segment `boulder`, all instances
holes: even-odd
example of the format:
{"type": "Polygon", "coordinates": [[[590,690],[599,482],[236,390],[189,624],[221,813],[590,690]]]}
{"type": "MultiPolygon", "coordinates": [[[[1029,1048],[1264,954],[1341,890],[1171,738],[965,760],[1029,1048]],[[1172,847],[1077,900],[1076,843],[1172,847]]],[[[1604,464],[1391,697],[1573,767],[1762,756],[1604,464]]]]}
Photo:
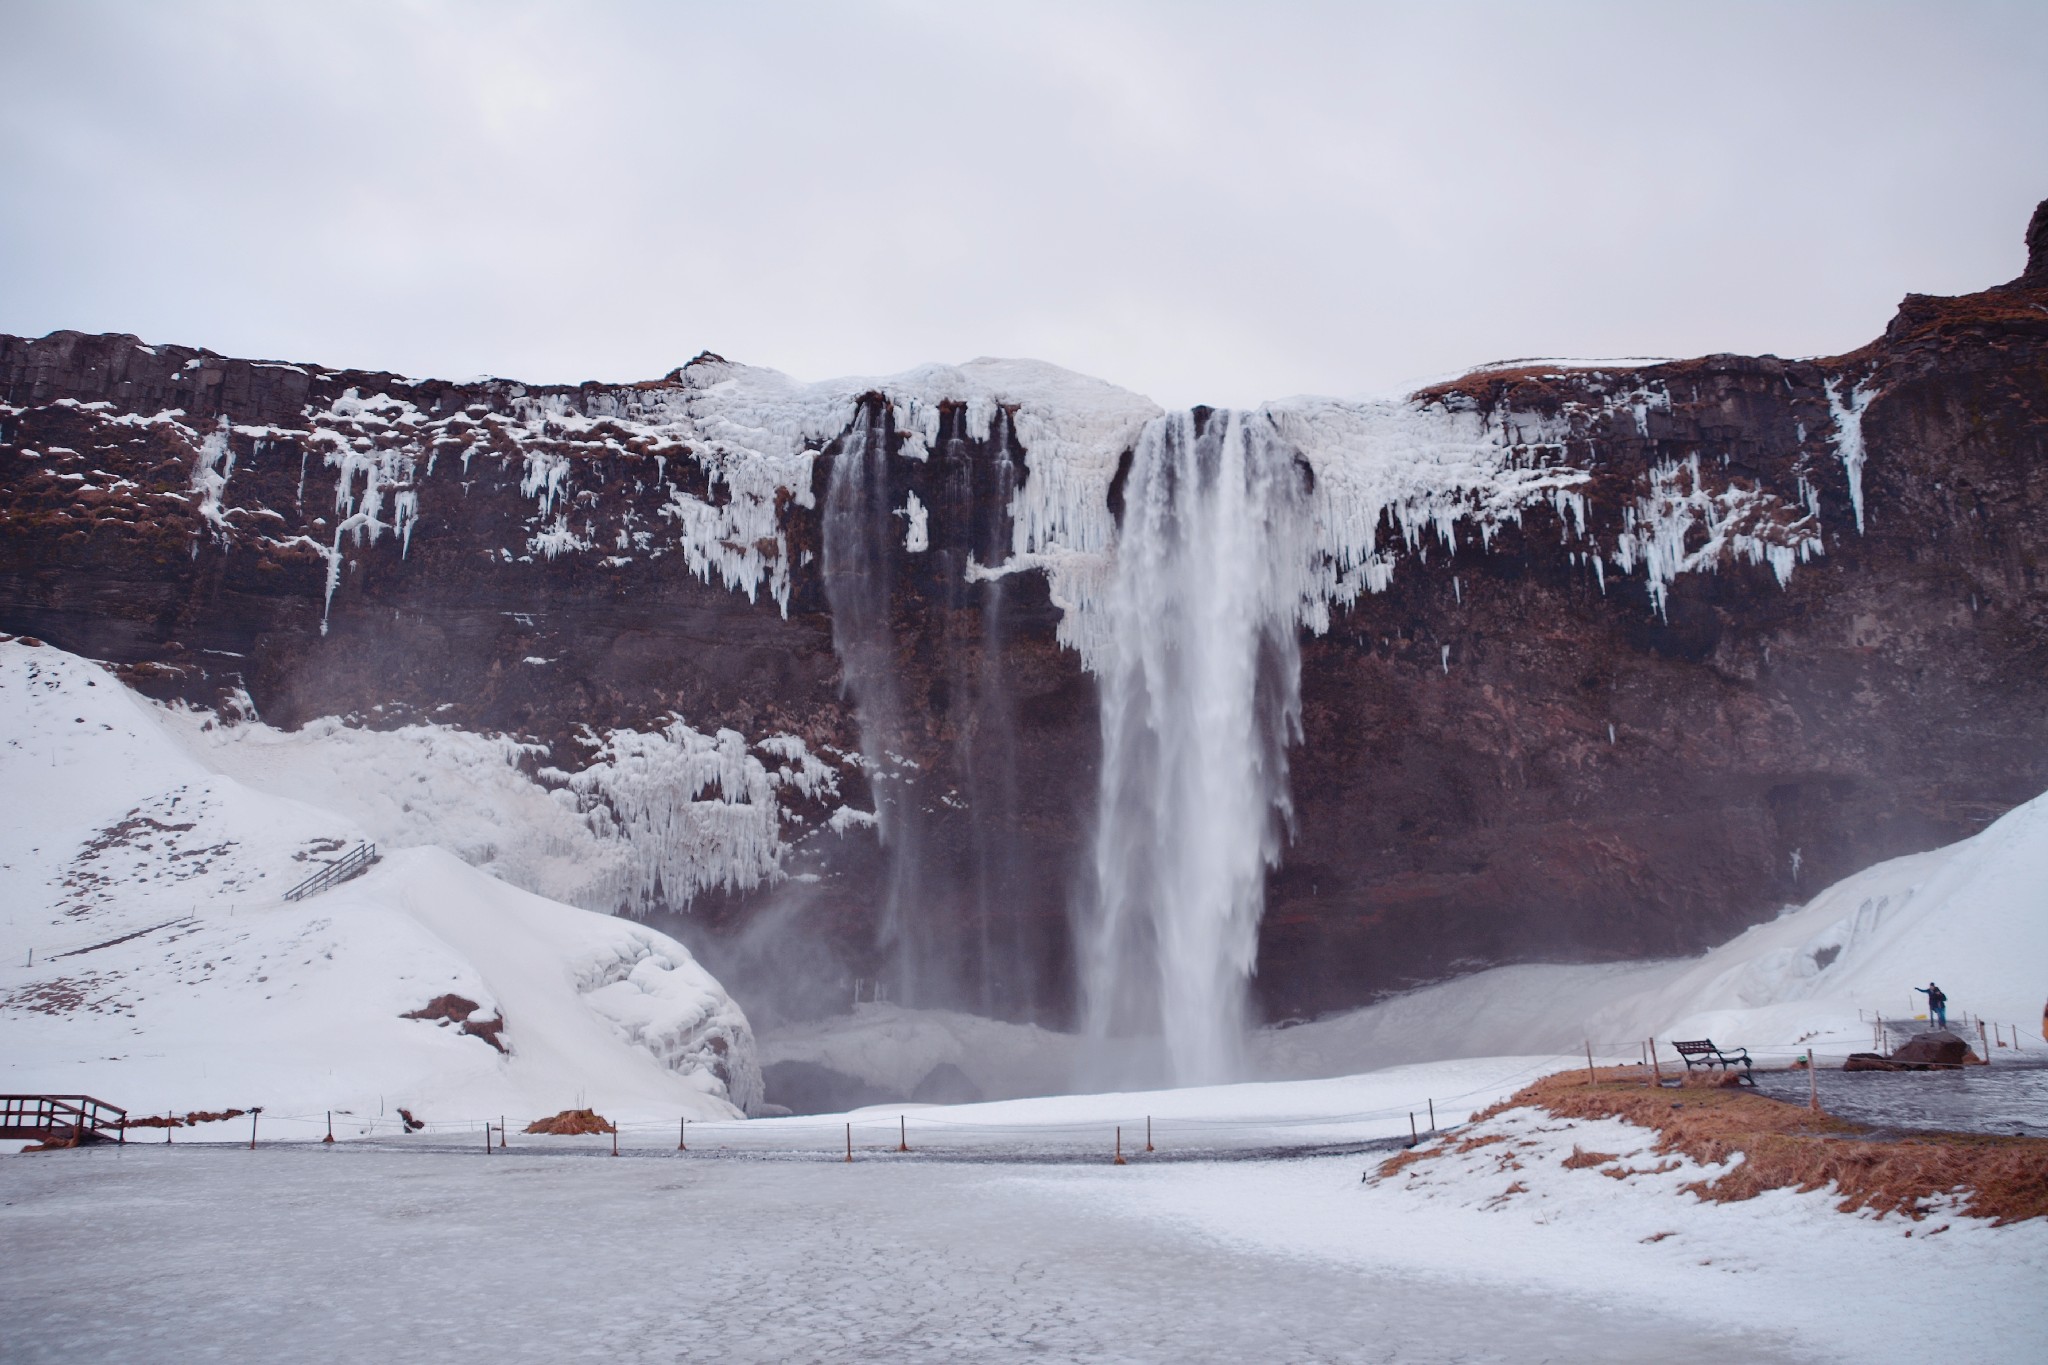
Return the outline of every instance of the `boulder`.
{"type": "Polygon", "coordinates": [[[1890,1059],[1898,1069],[1921,1069],[1981,1064],[1981,1061],[1962,1038],[1946,1030],[1934,1030],[1916,1035],[1894,1051],[1890,1059]]]}

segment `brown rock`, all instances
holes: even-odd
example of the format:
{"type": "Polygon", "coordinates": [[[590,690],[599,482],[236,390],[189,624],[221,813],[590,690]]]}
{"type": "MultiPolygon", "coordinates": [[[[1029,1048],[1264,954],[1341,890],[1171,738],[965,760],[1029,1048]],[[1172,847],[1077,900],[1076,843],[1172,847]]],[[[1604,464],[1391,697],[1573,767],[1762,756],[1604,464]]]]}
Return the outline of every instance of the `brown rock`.
{"type": "MultiPolygon", "coordinates": [[[[1822,361],[1720,355],[1606,373],[1539,367],[1477,373],[1418,396],[1494,415],[1566,414],[1575,425],[1563,457],[1589,471],[1588,524],[1610,545],[1654,465],[1700,456],[1705,494],[1766,490],[1787,506],[1817,505],[1827,551],[1780,586],[1767,568],[1731,564],[1679,577],[1659,614],[1638,575],[1594,580],[1547,507],[1480,544],[1403,562],[1386,594],[1366,596],[1303,646],[1303,740],[1290,754],[1296,831],[1269,885],[1256,988],[1268,1018],[1309,1015],[1466,970],[1515,961],[1608,960],[1695,952],[1877,860],[1959,839],[2048,785],[2048,205],[2029,224],[2027,273],[2010,284],[1959,298],[1908,297],[1882,339],[1822,361]],[[1831,433],[1828,391],[1868,383],[1861,533],[1831,433]],[[1642,387],[1670,397],[1640,422],[1610,396],[1642,387]]],[[[582,420],[636,387],[458,384],[228,359],[203,350],[63,332],[1,341],[0,506],[0,628],[113,662],[152,695],[207,704],[245,687],[266,720],[289,727],[329,714],[390,726],[428,719],[551,746],[544,763],[574,766],[580,729],[655,728],[678,713],[699,731],[800,734],[813,750],[860,751],[820,580],[821,512],[839,442],[815,463],[811,505],[783,508],[793,564],[789,612],[698,579],[676,555],[600,568],[594,556],[508,557],[535,510],[521,486],[529,456],[565,459],[595,544],[662,521],[656,456],[624,441],[484,438],[472,457],[422,461],[410,489],[420,509],[411,543],[349,544],[329,612],[325,553],[335,538],[334,475],[302,430],[307,405],[400,391],[427,418],[474,412],[485,430],[516,401],[545,400],[582,420]],[[153,415],[176,409],[193,429],[236,423],[228,524],[207,523],[191,499],[196,449],[153,415]]],[[[1094,682],[1053,637],[1060,616],[1037,574],[967,584],[963,565],[1007,544],[1014,437],[977,438],[949,409],[926,462],[894,461],[890,477],[931,509],[931,550],[912,556],[890,540],[888,609],[906,729],[897,750],[919,764],[918,868],[902,900],[918,909],[928,1002],[1059,1023],[1070,1016],[1069,908],[1088,876],[1099,740],[1094,682]]],[[[782,1009],[844,1009],[851,978],[878,976],[893,867],[870,831],[806,841],[787,870],[814,876],[783,937],[822,958],[730,980],[748,1007],[797,978],[823,983],[782,1009]]],[[[782,893],[770,889],[653,905],[713,964],[782,893]]],[[[719,498],[690,460],[669,455],[666,476],[719,498]]],[[[840,799],[867,807],[866,777],[848,770],[840,799]]],[[[900,445],[882,404],[855,417],[900,445]]]]}
{"type": "Polygon", "coordinates": [[[1890,1060],[1901,1069],[1924,1069],[1932,1067],[1953,1067],[1978,1064],[1982,1061],[1962,1038],[1944,1029],[1917,1034],[1893,1052],[1890,1060]]]}

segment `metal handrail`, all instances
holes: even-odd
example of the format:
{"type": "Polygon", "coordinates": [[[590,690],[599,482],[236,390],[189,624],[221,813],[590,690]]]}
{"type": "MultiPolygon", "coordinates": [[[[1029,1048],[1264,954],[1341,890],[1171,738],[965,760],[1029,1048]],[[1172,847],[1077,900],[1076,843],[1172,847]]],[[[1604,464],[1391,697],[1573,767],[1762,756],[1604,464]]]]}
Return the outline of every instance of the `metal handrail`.
{"type": "Polygon", "coordinates": [[[342,858],[330,863],[283,894],[286,901],[298,901],[359,875],[380,860],[376,844],[365,842],[342,858]]]}
{"type": "Polygon", "coordinates": [[[40,1136],[47,1139],[63,1135],[74,1141],[87,1141],[104,1135],[104,1130],[114,1130],[117,1141],[125,1142],[126,1110],[91,1096],[10,1094],[0,1096],[0,1132],[16,1137],[40,1136]]]}

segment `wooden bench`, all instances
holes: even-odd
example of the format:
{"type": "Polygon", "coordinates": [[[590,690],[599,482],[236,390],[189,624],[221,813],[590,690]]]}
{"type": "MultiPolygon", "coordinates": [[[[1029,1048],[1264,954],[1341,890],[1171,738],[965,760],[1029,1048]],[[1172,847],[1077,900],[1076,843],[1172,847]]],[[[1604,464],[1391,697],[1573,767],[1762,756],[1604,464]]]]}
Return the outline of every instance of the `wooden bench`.
{"type": "Polygon", "coordinates": [[[1688,1071],[1699,1065],[1727,1070],[1739,1063],[1744,1069],[1742,1079],[1753,1085],[1753,1078],[1750,1074],[1751,1060],[1745,1048],[1726,1050],[1719,1049],[1709,1039],[1673,1042],[1673,1046],[1684,1061],[1688,1071]]]}

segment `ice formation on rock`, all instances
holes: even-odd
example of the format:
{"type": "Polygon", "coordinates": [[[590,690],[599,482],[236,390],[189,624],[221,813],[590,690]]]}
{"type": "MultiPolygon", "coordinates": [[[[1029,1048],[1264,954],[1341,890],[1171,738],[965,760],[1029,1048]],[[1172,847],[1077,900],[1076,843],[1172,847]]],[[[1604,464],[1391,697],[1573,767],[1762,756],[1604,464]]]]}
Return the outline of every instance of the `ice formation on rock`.
{"type": "Polygon", "coordinates": [[[1866,384],[1858,383],[1845,396],[1840,392],[1841,379],[1831,379],[1826,382],[1826,392],[1830,413],[1835,425],[1833,443],[1847,479],[1858,533],[1864,532],[1864,503],[1862,477],[1866,456],[1862,427],[1864,414],[1877,392],[1866,384]]]}

